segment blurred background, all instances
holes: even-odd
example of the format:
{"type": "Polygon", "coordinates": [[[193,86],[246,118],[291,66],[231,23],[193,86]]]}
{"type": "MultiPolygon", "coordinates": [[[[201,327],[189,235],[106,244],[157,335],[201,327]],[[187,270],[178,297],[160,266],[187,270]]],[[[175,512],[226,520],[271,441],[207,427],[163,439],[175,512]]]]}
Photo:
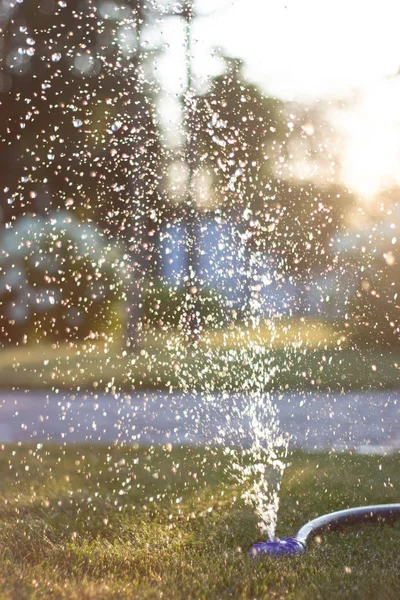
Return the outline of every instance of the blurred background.
{"type": "MultiPolygon", "coordinates": [[[[0,5],[0,346],[0,386],[13,388],[92,389],[107,391],[182,387],[179,347],[196,348],[195,369],[213,357],[245,344],[261,343],[270,354],[271,374],[265,388],[372,389],[397,388],[400,359],[399,281],[400,167],[400,51],[397,28],[400,6],[389,0],[380,3],[304,0],[120,0],[1,0],[0,5]]],[[[203,374],[211,389],[235,389],[225,370],[203,374]]],[[[201,382],[186,373],[185,382],[197,387],[201,382]]]]}

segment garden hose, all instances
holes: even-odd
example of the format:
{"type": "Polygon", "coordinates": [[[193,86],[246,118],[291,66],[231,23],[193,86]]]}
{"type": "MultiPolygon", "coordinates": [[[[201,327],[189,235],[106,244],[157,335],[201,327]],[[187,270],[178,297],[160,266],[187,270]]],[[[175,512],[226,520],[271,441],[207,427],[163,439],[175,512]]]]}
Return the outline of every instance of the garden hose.
{"type": "Polygon", "coordinates": [[[392,521],[400,518],[400,504],[384,504],[380,505],[351,508],[331,513],[324,515],[310,521],[302,526],[294,538],[284,538],[257,543],[250,548],[250,556],[255,557],[265,555],[277,556],[278,555],[293,555],[305,553],[308,540],[318,534],[325,531],[332,531],[340,529],[347,526],[366,523],[392,521]]]}

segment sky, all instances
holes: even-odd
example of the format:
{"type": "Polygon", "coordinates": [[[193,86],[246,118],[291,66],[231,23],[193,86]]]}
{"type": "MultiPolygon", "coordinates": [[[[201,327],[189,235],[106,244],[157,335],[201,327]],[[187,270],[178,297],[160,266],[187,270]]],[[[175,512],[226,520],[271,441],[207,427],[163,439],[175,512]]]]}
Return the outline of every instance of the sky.
{"type": "Polygon", "coordinates": [[[305,99],[346,93],[353,88],[367,86],[378,78],[396,73],[400,64],[400,38],[399,34],[400,2],[395,0],[283,0],[198,0],[199,11],[210,15],[198,21],[194,34],[199,40],[203,51],[216,45],[223,47],[227,52],[244,58],[247,63],[247,75],[271,92],[286,98],[305,99]],[[213,13],[212,6],[221,8],[213,13]]]}
{"type": "MultiPolygon", "coordinates": [[[[342,180],[366,198],[372,197],[382,187],[400,182],[400,77],[395,77],[400,65],[400,0],[196,0],[195,5],[197,15],[193,27],[193,70],[195,79],[200,85],[222,68],[215,49],[220,48],[228,55],[244,59],[245,65],[244,74],[267,92],[285,99],[308,102],[350,97],[359,101],[338,118],[337,124],[341,127],[346,140],[343,162],[342,180]]],[[[167,49],[159,66],[164,88],[172,97],[181,91],[185,83],[184,58],[184,35],[182,25],[179,18],[167,18],[162,25],[162,37],[167,49]]]]}

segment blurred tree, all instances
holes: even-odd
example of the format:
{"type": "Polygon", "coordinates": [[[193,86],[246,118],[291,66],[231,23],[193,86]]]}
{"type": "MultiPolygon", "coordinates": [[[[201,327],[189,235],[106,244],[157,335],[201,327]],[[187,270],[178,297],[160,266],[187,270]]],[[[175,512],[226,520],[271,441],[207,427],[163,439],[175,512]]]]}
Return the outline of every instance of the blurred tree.
{"type": "Polygon", "coordinates": [[[330,269],[337,260],[336,252],[333,246],[334,239],[345,226],[346,215],[354,200],[352,193],[339,184],[320,185],[309,181],[304,182],[273,179],[267,186],[263,208],[258,210],[251,219],[253,235],[253,243],[255,247],[275,255],[283,272],[306,277],[315,273],[323,273],[326,269],[330,269]]]}
{"type": "Polygon", "coordinates": [[[241,61],[224,57],[227,69],[213,80],[208,91],[197,99],[196,153],[198,170],[207,172],[211,179],[215,206],[234,217],[237,222],[245,221],[245,228],[253,233],[249,241],[252,249],[275,254],[279,259],[280,268],[285,272],[303,274],[316,268],[321,271],[333,262],[334,256],[331,251],[332,239],[345,224],[345,218],[353,203],[353,196],[347,189],[337,183],[333,167],[332,149],[323,144],[324,132],[320,110],[314,127],[311,121],[315,111],[301,109],[295,105],[264,95],[258,88],[247,81],[243,75],[241,61]],[[324,165],[324,179],[314,177],[315,164],[309,174],[303,165],[302,173],[311,178],[301,181],[294,167],[296,161],[303,159],[324,165]]]}
{"type": "Polygon", "coordinates": [[[139,48],[141,31],[145,16],[140,0],[133,0],[120,6],[113,2],[94,3],[88,0],[57,4],[51,0],[38,0],[30,3],[17,4],[6,28],[2,77],[9,81],[9,89],[0,96],[2,115],[0,132],[5,145],[2,155],[3,173],[10,183],[5,209],[8,217],[14,218],[27,211],[46,212],[62,207],[74,210],[81,216],[95,220],[111,233],[126,236],[135,216],[131,208],[132,200],[140,198],[141,209],[154,198],[158,182],[157,167],[160,149],[154,118],[151,91],[146,84],[143,72],[143,54],[139,48]]]}
{"type": "Polygon", "coordinates": [[[354,294],[349,300],[345,323],[348,336],[355,345],[364,345],[369,347],[390,346],[399,346],[400,342],[400,251],[396,232],[400,225],[400,188],[384,190],[378,194],[370,208],[368,216],[359,222],[359,227],[344,237],[341,252],[348,271],[352,270],[357,287],[354,294]]]}
{"type": "Polygon", "coordinates": [[[36,0],[16,5],[10,12],[4,35],[3,58],[0,75],[2,86],[0,96],[1,110],[0,137],[4,143],[0,158],[0,173],[3,183],[1,202],[4,221],[11,221],[29,212],[44,214],[65,208],[84,220],[95,221],[112,237],[122,239],[130,248],[130,262],[138,273],[149,270],[148,264],[154,262],[152,243],[153,213],[158,201],[159,169],[161,149],[154,111],[154,87],[146,81],[144,71],[149,52],[143,50],[141,39],[143,27],[149,17],[142,0],[129,0],[123,3],[76,0],[67,3],[50,0],[36,0]]]}
{"type": "Polygon", "coordinates": [[[236,212],[241,209],[262,205],[265,186],[272,176],[274,159],[278,153],[283,154],[290,132],[287,127],[284,103],[278,99],[264,96],[258,88],[245,79],[242,72],[242,61],[223,56],[226,67],[225,71],[213,79],[208,91],[197,99],[196,147],[198,168],[207,170],[212,175],[213,185],[213,193],[216,197],[216,202],[227,210],[232,209],[236,212]]]}

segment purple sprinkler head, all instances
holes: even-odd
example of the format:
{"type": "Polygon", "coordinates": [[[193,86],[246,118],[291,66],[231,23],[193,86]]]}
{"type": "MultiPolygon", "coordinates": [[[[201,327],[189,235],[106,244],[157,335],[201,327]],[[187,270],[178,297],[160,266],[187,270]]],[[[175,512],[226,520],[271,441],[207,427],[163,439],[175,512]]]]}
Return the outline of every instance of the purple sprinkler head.
{"type": "Polygon", "coordinates": [[[282,538],[273,541],[261,542],[253,545],[248,554],[253,557],[258,557],[267,555],[271,556],[286,555],[293,555],[305,553],[305,546],[295,538],[282,538]]]}

